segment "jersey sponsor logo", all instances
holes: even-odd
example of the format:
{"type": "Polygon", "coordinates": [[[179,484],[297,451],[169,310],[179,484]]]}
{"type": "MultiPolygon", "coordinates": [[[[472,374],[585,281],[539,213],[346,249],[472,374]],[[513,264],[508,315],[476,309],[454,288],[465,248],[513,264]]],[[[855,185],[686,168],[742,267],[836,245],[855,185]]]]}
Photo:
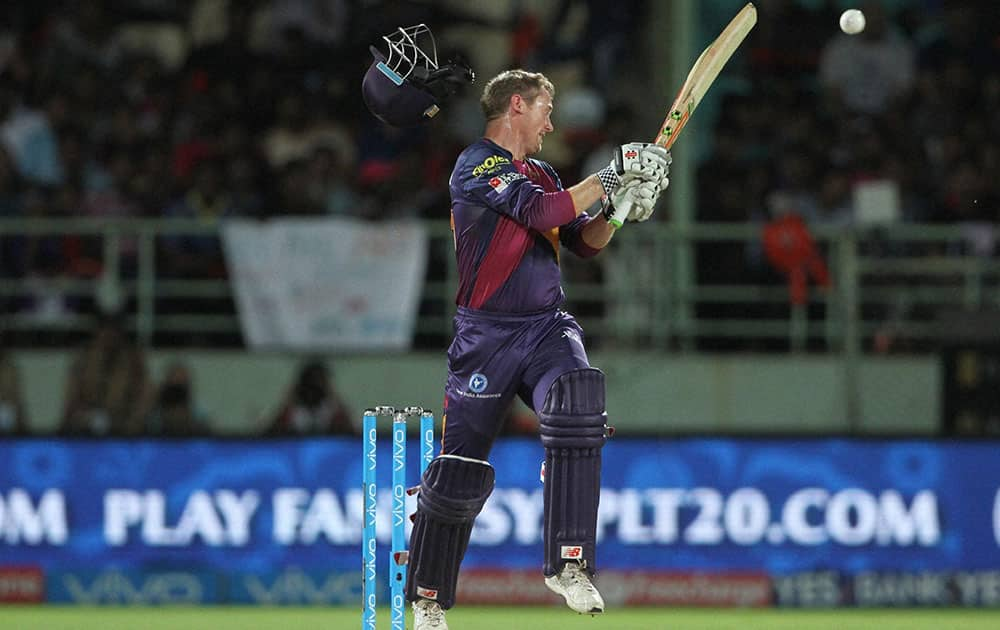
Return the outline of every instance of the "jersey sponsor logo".
{"type": "Polygon", "coordinates": [[[482,393],[488,386],[488,380],[486,376],[480,373],[475,373],[470,377],[469,384],[469,389],[474,393],[482,393]]]}
{"type": "Polygon", "coordinates": [[[437,600],[438,596],[438,589],[429,589],[418,585],[416,589],[418,596],[427,599],[433,600],[437,600]]]}
{"type": "Polygon", "coordinates": [[[473,168],[472,172],[473,176],[478,177],[485,174],[493,174],[499,171],[503,165],[506,165],[511,163],[510,159],[499,155],[491,155],[485,159],[482,163],[473,168]]]}
{"type": "Polygon", "coordinates": [[[526,179],[526,176],[520,173],[514,172],[516,173],[505,173],[492,177],[489,181],[489,185],[498,193],[503,192],[512,182],[522,179],[526,179]]]}
{"type": "Polygon", "coordinates": [[[568,559],[573,560],[578,559],[582,559],[583,555],[583,546],[561,546],[561,553],[560,557],[563,559],[568,559]]]}

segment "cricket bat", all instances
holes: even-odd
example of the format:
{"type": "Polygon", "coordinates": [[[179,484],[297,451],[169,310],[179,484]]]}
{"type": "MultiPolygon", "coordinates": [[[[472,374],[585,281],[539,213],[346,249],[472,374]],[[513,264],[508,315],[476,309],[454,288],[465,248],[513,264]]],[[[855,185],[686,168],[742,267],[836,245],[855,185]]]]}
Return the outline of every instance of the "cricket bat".
{"type": "Polygon", "coordinates": [[[757,19],[756,9],[752,3],[748,3],[730,22],[721,33],[701,54],[695,62],[669,110],[667,115],[654,142],[668,149],[674,143],[695,109],[701,101],[729,59],[756,23],[757,19]]]}
{"type": "MultiPolygon", "coordinates": [[[[730,22],[721,33],[701,54],[694,63],[669,110],[654,141],[657,144],[669,150],[680,134],[692,114],[732,55],[756,23],[757,19],[756,9],[752,3],[747,3],[730,22]]],[[[619,211],[610,221],[615,228],[620,227],[628,213],[619,211]]]]}

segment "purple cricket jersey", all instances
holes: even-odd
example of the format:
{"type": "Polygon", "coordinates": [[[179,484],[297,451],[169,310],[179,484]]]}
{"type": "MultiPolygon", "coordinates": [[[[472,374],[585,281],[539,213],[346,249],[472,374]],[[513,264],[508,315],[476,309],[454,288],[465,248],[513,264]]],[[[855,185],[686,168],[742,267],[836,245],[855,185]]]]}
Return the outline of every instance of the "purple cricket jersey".
{"type": "Polygon", "coordinates": [[[460,282],[456,299],[455,337],[448,351],[449,368],[445,394],[445,429],[442,435],[442,452],[485,460],[515,394],[534,409],[541,405],[552,381],[566,371],[589,366],[581,329],[572,316],[558,309],[565,297],[560,283],[559,244],[580,256],[589,257],[600,251],[583,243],[581,229],[592,219],[584,213],[577,217],[570,197],[550,164],[534,159],[515,161],[509,151],[484,138],[462,151],[451,176],[452,218],[460,282]]]}
{"type": "Polygon", "coordinates": [[[452,201],[452,218],[460,283],[456,299],[459,306],[499,313],[531,313],[557,307],[564,299],[559,270],[559,242],[581,257],[591,257],[599,251],[583,243],[580,231],[591,219],[586,213],[576,217],[570,194],[563,190],[558,176],[549,164],[529,158],[523,161],[514,161],[511,153],[487,139],[482,139],[464,150],[459,157],[449,182],[452,201]]]}

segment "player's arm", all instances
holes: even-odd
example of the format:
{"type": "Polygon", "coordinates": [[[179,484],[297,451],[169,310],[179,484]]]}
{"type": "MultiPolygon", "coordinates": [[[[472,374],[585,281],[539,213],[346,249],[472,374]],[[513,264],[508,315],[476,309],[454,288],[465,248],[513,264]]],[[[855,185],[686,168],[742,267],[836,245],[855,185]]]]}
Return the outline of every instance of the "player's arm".
{"type": "Polygon", "coordinates": [[[470,161],[479,165],[466,167],[463,177],[463,187],[469,195],[497,211],[510,216],[522,224],[539,231],[544,231],[569,223],[596,202],[617,192],[626,183],[634,179],[657,181],[662,177],[669,163],[669,154],[661,147],[645,143],[631,143],[619,147],[608,166],[567,190],[547,193],[521,173],[504,156],[489,156],[481,161],[477,158],[470,161]]]}
{"type": "Polygon", "coordinates": [[[469,162],[480,165],[466,168],[460,173],[462,179],[461,186],[466,195],[477,203],[510,217],[521,224],[539,231],[545,231],[572,221],[577,216],[571,196],[567,191],[548,193],[515,168],[506,157],[494,155],[483,159],[479,155],[469,162]],[[482,168],[483,164],[489,164],[490,168],[482,168]]]}
{"type": "Polygon", "coordinates": [[[607,194],[603,184],[596,173],[585,178],[575,185],[566,190],[569,194],[572,200],[576,216],[578,216],[596,203],[604,199],[607,194]]]}
{"type": "MultiPolygon", "coordinates": [[[[603,201],[605,210],[601,216],[584,227],[584,241],[591,247],[601,249],[608,243],[615,228],[613,206],[609,201],[616,198],[623,200],[627,184],[638,181],[658,184],[665,179],[671,159],[668,151],[658,145],[647,143],[628,143],[617,148],[608,166],[566,190],[572,200],[574,216],[578,217],[598,201],[603,201]]],[[[616,225],[621,226],[625,216],[616,225]]],[[[547,193],[557,195],[562,193],[547,193]]]]}
{"type": "MultiPolygon", "coordinates": [[[[561,234],[565,234],[567,246],[579,255],[584,256],[591,256],[607,245],[614,233],[615,227],[609,222],[607,212],[603,212],[590,219],[581,222],[575,221],[568,225],[563,227],[561,234]],[[579,230],[579,237],[585,247],[574,247],[576,230],[579,230]]],[[[577,218],[588,208],[600,201],[604,202],[605,210],[610,207],[605,189],[598,175],[593,174],[567,190],[572,198],[577,218]]]]}
{"type": "Polygon", "coordinates": [[[616,228],[610,224],[602,212],[582,227],[580,236],[585,245],[596,250],[603,249],[610,241],[614,233],[616,228]]]}
{"type": "Polygon", "coordinates": [[[669,184],[669,154],[667,154],[667,164],[658,180],[642,179],[638,177],[626,178],[623,184],[610,196],[602,199],[604,206],[601,213],[592,218],[585,215],[560,228],[560,235],[564,245],[581,257],[593,256],[609,243],[614,233],[626,220],[636,222],[645,221],[651,216],[660,194],[669,184]],[[611,218],[618,218],[617,225],[611,218]]]}
{"type": "Polygon", "coordinates": [[[633,182],[637,184],[645,180],[636,179],[621,185],[610,195],[606,194],[606,190],[598,175],[594,174],[568,189],[574,204],[574,208],[578,216],[598,201],[602,201],[604,205],[603,211],[582,226],[580,235],[585,245],[595,250],[599,250],[606,246],[611,239],[617,227],[608,220],[615,215],[616,206],[611,199],[620,199],[633,182]]]}
{"type": "Polygon", "coordinates": [[[607,245],[617,228],[610,220],[612,216],[623,214],[617,209],[628,208],[628,215],[621,217],[622,223],[626,220],[637,222],[645,221],[651,216],[660,193],[670,183],[665,173],[659,181],[632,179],[624,184],[611,196],[602,212],[586,222],[575,221],[562,230],[569,239],[568,247],[582,256],[592,255],[607,245]],[[572,233],[577,229],[584,248],[576,248],[569,244],[575,240],[572,233]]]}

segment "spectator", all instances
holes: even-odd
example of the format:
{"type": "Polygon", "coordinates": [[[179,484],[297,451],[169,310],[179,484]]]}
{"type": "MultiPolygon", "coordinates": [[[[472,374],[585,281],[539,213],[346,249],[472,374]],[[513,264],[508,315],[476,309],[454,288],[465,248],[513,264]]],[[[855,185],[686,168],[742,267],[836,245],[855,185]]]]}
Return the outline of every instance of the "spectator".
{"type": "Polygon", "coordinates": [[[849,179],[842,171],[832,169],[827,171],[823,175],[816,207],[817,211],[816,223],[820,225],[827,225],[837,227],[846,227],[852,225],[854,212],[849,179]]]}
{"type": "Polygon", "coordinates": [[[325,208],[326,213],[332,216],[353,216],[358,214],[364,202],[352,183],[349,170],[339,161],[336,153],[328,147],[319,147],[313,153],[308,164],[309,176],[309,196],[313,202],[325,208]]]}
{"type": "MultiPolygon", "coordinates": [[[[74,264],[74,238],[61,235],[31,234],[11,242],[12,248],[20,260],[19,266],[24,279],[24,299],[18,310],[31,316],[39,323],[49,324],[57,322],[72,314],[75,309],[75,304],[66,287],[70,269],[74,264]]],[[[23,198],[25,217],[41,219],[49,219],[61,216],[73,208],[78,195],[72,188],[59,189],[59,195],[48,195],[37,189],[26,192],[23,198]]]]}
{"type": "Polygon", "coordinates": [[[70,3],[54,16],[52,47],[49,52],[54,55],[54,64],[65,64],[73,68],[86,65],[108,71],[114,69],[121,60],[124,52],[115,37],[116,26],[111,20],[112,12],[104,11],[98,3],[70,3]]]}
{"type": "Polygon", "coordinates": [[[130,151],[110,144],[102,153],[98,167],[100,175],[95,181],[86,182],[84,205],[80,214],[87,217],[115,219],[140,216],[140,210],[129,201],[126,195],[129,181],[135,172],[137,165],[130,151]]]}
{"type": "MultiPolygon", "coordinates": [[[[584,70],[590,84],[601,90],[609,90],[615,86],[614,80],[621,76],[619,62],[633,51],[640,39],[637,33],[647,11],[647,3],[642,0],[621,0],[612,3],[601,0],[563,0],[557,5],[546,32],[550,35],[543,40],[549,42],[539,52],[539,60],[544,63],[552,63],[582,59],[585,65],[584,70]],[[569,16],[576,9],[583,9],[585,17],[582,28],[569,16]],[[567,37],[563,31],[570,30],[570,25],[576,26],[575,32],[567,37]]],[[[643,55],[630,57],[635,64],[643,55]]]]}
{"type": "Polygon", "coordinates": [[[18,370],[11,357],[0,346],[0,435],[26,435],[28,431],[28,421],[23,398],[18,370]]]}
{"type": "Polygon", "coordinates": [[[266,175],[261,167],[261,163],[248,156],[238,156],[228,161],[228,177],[231,193],[231,215],[252,218],[265,218],[265,196],[264,191],[261,187],[260,180],[266,175]]]}
{"type": "Polygon", "coordinates": [[[295,382],[288,393],[285,401],[267,432],[271,436],[295,436],[340,434],[349,435],[358,434],[352,423],[350,413],[335,388],[331,372],[322,360],[312,359],[304,363],[300,369],[295,382]]]}
{"type": "Polygon", "coordinates": [[[123,313],[102,313],[92,337],[79,352],[68,373],[64,415],[59,432],[64,435],[119,436],[137,435],[141,432],[152,394],[144,351],[128,339],[123,313]]]}
{"type": "Polygon", "coordinates": [[[327,147],[337,152],[339,158],[346,162],[354,162],[352,142],[345,130],[338,125],[318,118],[309,107],[303,94],[291,92],[284,95],[279,102],[276,125],[267,132],[263,147],[270,165],[278,170],[293,161],[302,161],[308,159],[314,150],[320,147],[327,147]]]}
{"type": "Polygon", "coordinates": [[[955,63],[975,74],[983,74],[993,69],[997,61],[997,51],[991,48],[990,35],[990,28],[996,29],[995,12],[992,19],[984,10],[989,4],[970,0],[950,0],[943,3],[940,19],[943,27],[931,38],[922,44],[919,54],[919,61],[921,68],[938,72],[955,63]]]}
{"type": "MultiPolygon", "coordinates": [[[[217,225],[220,219],[233,213],[230,195],[224,182],[220,164],[212,160],[203,160],[195,167],[194,186],[164,212],[165,216],[171,218],[196,219],[203,224],[217,225]]],[[[187,234],[179,236],[171,236],[163,238],[164,272],[168,277],[200,278],[221,277],[225,275],[224,261],[219,238],[216,234],[202,235],[187,234]]]]}
{"type": "Polygon", "coordinates": [[[107,189],[110,185],[110,174],[94,159],[86,131],[74,126],[69,126],[62,129],[59,134],[59,150],[64,172],[64,182],[82,187],[85,192],[107,189]]]}
{"type": "Polygon", "coordinates": [[[194,395],[191,373],[189,368],[184,362],[175,362],[168,367],[162,382],[159,386],[154,407],[147,419],[145,430],[147,434],[156,436],[179,437],[206,436],[211,433],[206,413],[198,405],[194,395]]]}
{"type": "Polygon", "coordinates": [[[270,24],[278,34],[297,29],[301,31],[301,35],[310,43],[326,46],[336,46],[345,36],[350,16],[350,4],[344,0],[274,0],[271,4],[270,24]]]}
{"type": "Polygon", "coordinates": [[[1,77],[0,82],[0,142],[13,158],[20,175],[29,182],[41,185],[51,185],[59,183],[63,176],[62,166],[59,159],[58,142],[45,111],[28,107],[17,98],[18,88],[9,77],[1,77]]]}
{"type": "Polygon", "coordinates": [[[0,146],[0,218],[18,217],[21,213],[21,193],[24,186],[23,182],[17,173],[8,152],[0,146]]]}
{"type": "MultiPolygon", "coordinates": [[[[212,159],[224,168],[217,185],[228,196],[231,215],[261,217],[287,214],[370,218],[438,217],[447,195],[447,171],[459,149],[479,135],[476,98],[463,98],[428,124],[406,131],[386,128],[366,111],[357,89],[371,58],[366,48],[395,27],[425,21],[438,29],[439,59],[451,58],[450,48],[466,46],[481,77],[492,64],[508,65],[508,57],[573,63],[565,71],[588,70],[560,96],[569,112],[590,87],[641,82],[641,66],[612,68],[624,44],[648,45],[646,16],[664,15],[662,4],[631,0],[624,5],[581,0],[560,0],[530,15],[524,2],[473,17],[435,2],[374,2],[365,12],[345,0],[209,1],[189,3],[112,3],[121,10],[101,10],[102,3],[10,3],[0,34],[0,156],[0,216],[62,216],[124,217],[192,216],[179,207],[201,183],[201,165],[212,159]],[[127,35],[129,22],[191,24],[177,66],[135,49],[127,35]],[[487,44],[512,38],[508,28],[519,15],[523,19],[512,49],[487,44]],[[471,108],[471,137],[460,142],[447,134],[470,129],[459,116],[471,108]]],[[[764,200],[776,190],[816,204],[807,221],[846,226],[852,220],[851,189],[861,181],[886,178],[900,187],[903,220],[970,225],[984,255],[991,255],[1000,178],[990,177],[1000,163],[1000,80],[995,3],[970,0],[864,3],[868,25],[863,35],[843,36],[835,28],[840,1],[760,0],[759,21],[702,106],[696,125],[714,125],[715,151],[698,166],[697,219],[708,221],[764,221],[764,200]]],[[[0,236],[0,268],[19,283],[19,295],[0,297],[0,313],[39,308],[47,314],[81,310],[81,304],[60,304],[66,278],[98,276],[104,264],[105,247],[99,235],[78,235],[69,242],[50,234],[0,236]]],[[[756,244],[717,241],[696,246],[698,280],[726,285],[760,279],[756,244]]],[[[650,110],[614,110],[604,127],[556,125],[577,151],[564,150],[565,172],[577,171],[590,143],[630,135],[650,110]]],[[[701,30],[711,30],[732,16],[728,2],[697,4],[701,30]]],[[[204,261],[181,254],[156,272],[199,275],[204,261]]],[[[122,276],[134,272],[138,243],[126,232],[119,240],[122,276]]],[[[713,133],[683,140],[689,162],[703,151],[713,133]]],[[[156,295],[158,313],[176,307],[174,298],[156,295]]],[[[16,343],[36,343],[37,331],[16,337],[16,343]]],[[[722,318],[743,306],[719,303],[722,318]]],[[[168,343],[198,343],[180,334],[168,343]]],[[[225,274],[216,256],[211,275],[225,274]]],[[[601,272],[569,267],[568,275],[601,272]]],[[[192,302],[173,312],[205,308],[192,302]]],[[[668,220],[670,208],[660,208],[658,220],[668,220]]]]}
{"type": "Polygon", "coordinates": [[[281,167],[278,177],[274,211],[281,215],[304,216],[321,216],[325,211],[325,204],[310,194],[310,173],[308,163],[303,160],[294,160],[281,167]]]}
{"type": "MultiPolygon", "coordinates": [[[[22,216],[22,198],[24,185],[22,180],[17,173],[9,154],[0,146],[0,220],[5,219],[18,218],[22,216]]],[[[19,276],[23,274],[22,264],[19,253],[14,251],[16,246],[23,242],[23,237],[7,235],[0,235],[0,277],[19,276]]],[[[0,299],[0,312],[9,312],[14,309],[8,305],[8,298],[4,297],[0,299]]]]}

